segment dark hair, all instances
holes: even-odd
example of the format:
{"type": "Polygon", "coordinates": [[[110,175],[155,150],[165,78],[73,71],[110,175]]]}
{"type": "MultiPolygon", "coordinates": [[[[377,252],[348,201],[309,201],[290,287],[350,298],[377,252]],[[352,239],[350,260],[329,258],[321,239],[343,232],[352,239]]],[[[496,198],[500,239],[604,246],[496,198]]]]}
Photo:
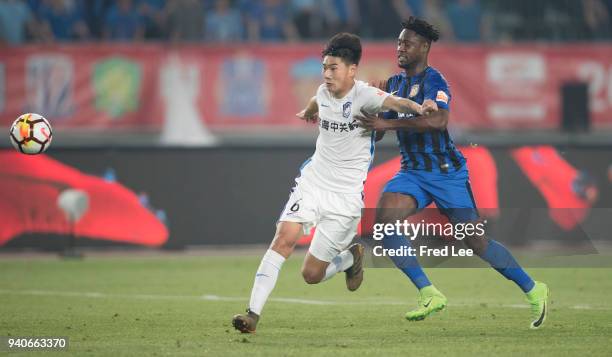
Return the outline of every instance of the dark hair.
{"type": "Polygon", "coordinates": [[[340,57],[346,64],[359,64],[362,52],[361,42],[359,36],[349,33],[343,33],[338,33],[329,40],[322,52],[322,57],[330,55],[328,56],[340,57]]]}
{"type": "Polygon", "coordinates": [[[439,30],[425,20],[412,16],[409,19],[402,22],[402,28],[413,31],[424,38],[429,42],[434,42],[438,40],[440,36],[439,30]]]}

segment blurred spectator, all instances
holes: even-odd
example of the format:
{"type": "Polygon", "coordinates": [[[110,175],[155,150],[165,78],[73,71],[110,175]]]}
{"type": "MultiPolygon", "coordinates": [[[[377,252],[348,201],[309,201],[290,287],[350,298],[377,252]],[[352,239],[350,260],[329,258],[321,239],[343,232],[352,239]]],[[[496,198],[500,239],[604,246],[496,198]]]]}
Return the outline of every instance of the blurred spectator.
{"type": "Polygon", "coordinates": [[[475,42],[481,40],[482,12],[479,0],[455,0],[450,2],[447,8],[447,14],[452,27],[454,37],[456,41],[465,42],[475,42]]]}
{"type": "Polygon", "coordinates": [[[85,21],[89,29],[90,34],[95,38],[102,38],[102,31],[104,24],[106,12],[111,4],[111,0],[78,0],[78,4],[81,12],[82,12],[84,21],[85,21]]]}
{"type": "Polygon", "coordinates": [[[436,27],[440,32],[440,41],[448,41],[453,40],[453,34],[451,26],[445,13],[445,9],[443,7],[442,0],[427,0],[424,4],[422,9],[424,18],[430,23],[436,27]]]}
{"type": "Polygon", "coordinates": [[[167,23],[167,28],[169,39],[173,41],[200,41],[203,39],[204,19],[204,5],[202,1],[196,0],[169,0],[166,5],[167,23]]]}
{"type": "Polygon", "coordinates": [[[243,5],[243,7],[247,12],[247,32],[249,41],[262,41],[266,42],[283,41],[283,40],[290,41],[297,39],[297,31],[290,19],[288,7],[286,1],[278,0],[255,0],[243,5]]]}
{"type": "Polygon", "coordinates": [[[132,0],[117,0],[115,4],[109,8],[105,18],[104,29],[103,33],[105,39],[116,41],[131,41],[144,39],[144,22],[143,20],[136,10],[136,6],[132,0]]]}
{"type": "Polygon", "coordinates": [[[193,41],[231,42],[246,39],[253,41],[291,41],[297,39],[318,39],[343,31],[358,33],[364,37],[385,40],[394,40],[401,29],[400,22],[410,16],[422,17],[440,29],[442,39],[463,42],[490,41],[498,42],[513,41],[569,41],[600,40],[612,38],[612,0],[365,0],[0,0],[0,43],[20,44],[29,41],[70,41],[94,38],[103,38],[115,40],[162,39],[193,41]]]}
{"type": "Polygon", "coordinates": [[[391,0],[389,6],[382,8],[380,2],[369,0],[365,0],[373,6],[362,12],[368,14],[368,18],[375,12],[377,19],[370,25],[374,27],[373,34],[375,38],[397,38],[402,28],[401,21],[406,20],[411,16],[415,16],[423,18],[433,25],[440,31],[442,41],[452,39],[452,31],[444,10],[442,0],[391,0]]]}
{"type": "Polygon", "coordinates": [[[363,21],[361,25],[361,36],[377,39],[397,39],[398,36],[402,28],[401,23],[402,19],[400,12],[396,7],[396,1],[391,2],[387,1],[365,0],[361,0],[360,5],[360,12],[368,15],[363,17],[363,21]]]}
{"type": "Polygon", "coordinates": [[[423,17],[425,15],[424,12],[425,5],[423,0],[391,0],[394,8],[402,20],[407,19],[411,16],[423,17]]]}
{"type": "Polygon", "coordinates": [[[612,6],[612,1],[608,1],[607,5],[600,0],[583,0],[582,3],[584,18],[587,30],[587,38],[594,39],[602,39],[611,38],[612,30],[610,15],[610,6],[612,6]]]}
{"type": "Polygon", "coordinates": [[[439,29],[443,41],[453,40],[452,31],[446,14],[446,10],[443,5],[443,0],[394,0],[381,2],[373,0],[361,0],[360,6],[362,13],[368,15],[363,17],[363,32],[364,36],[379,39],[396,39],[402,29],[401,22],[412,16],[422,17],[437,28],[439,29]]]}
{"type": "MultiPolygon", "coordinates": [[[[360,33],[361,22],[359,4],[357,0],[324,0],[321,4],[321,12],[324,16],[326,24],[327,30],[329,36],[333,35],[340,32],[360,33]]],[[[386,7],[388,1],[376,1],[374,7],[386,7]]],[[[378,23],[377,26],[385,25],[383,23],[378,23]]]]}
{"type": "Polygon", "coordinates": [[[542,10],[535,8],[533,12],[535,16],[531,15],[527,15],[528,21],[528,28],[532,30],[527,33],[526,40],[542,39],[558,41],[569,40],[576,40],[584,37],[585,27],[582,19],[584,18],[582,10],[581,1],[553,1],[547,0],[542,2],[539,6],[543,8],[542,10]]]}
{"type": "Polygon", "coordinates": [[[39,17],[41,22],[40,26],[42,26],[41,35],[45,40],[52,41],[68,41],[78,39],[86,39],[89,35],[89,30],[79,9],[74,1],[64,0],[49,0],[40,3],[39,10],[39,17]]]}
{"type": "Polygon", "coordinates": [[[534,8],[541,2],[536,2],[531,6],[528,5],[534,1],[530,0],[516,0],[512,2],[497,0],[489,0],[484,2],[488,10],[493,14],[491,23],[492,29],[493,41],[508,43],[519,39],[525,34],[531,31],[528,26],[527,16],[539,13],[541,17],[543,13],[534,8]],[[530,8],[533,11],[526,10],[530,8]]]}
{"type": "Polygon", "coordinates": [[[26,1],[33,15],[38,16],[40,15],[40,11],[43,3],[49,2],[49,0],[28,0],[26,1]]]}
{"type": "Polygon", "coordinates": [[[231,8],[229,0],[217,0],[213,9],[205,15],[205,40],[213,42],[218,42],[241,41],[243,36],[243,29],[241,16],[237,9],[231,8]]]}
{"type": "Polygon", "coordinates": [[[318,7],[317,0],[291,0],[290,6],[294,24],[300,38],[305,39],[320,38],[323,33],[323,16],[317,11],[318,7]]]}
{"type": "Polygon", "coordinates": [[[29,28],[31,28],[33,17],[29,7],[23,0],[6,0],[0,2],[0,45],[3,43],[7,43],[13,45],[23,44],[26,40],[26,36],[29,28]]]}
{"type": "Polygon", "coordinates": [[[150,39],[160,39],[164,37],[165,25],[165,14],[164,9],[166,4],[166,0],[139,0],[138,11],[144,22],[145,30],[145,38],[150,39]]]}

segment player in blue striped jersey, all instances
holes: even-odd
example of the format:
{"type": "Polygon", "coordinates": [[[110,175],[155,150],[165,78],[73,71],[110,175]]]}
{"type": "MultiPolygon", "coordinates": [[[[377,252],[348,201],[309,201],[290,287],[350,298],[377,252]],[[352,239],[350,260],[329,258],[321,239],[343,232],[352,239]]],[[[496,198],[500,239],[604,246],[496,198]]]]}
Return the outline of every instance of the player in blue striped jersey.
{"type": "MultiPolygon", "coordinates": [[[[448,83],[439,71],[428,65],[428,56],[432,43],[438,40],[439,32],[426,21],[413,17],[402,23],[403,28],[398,38],[397,51],[398,66],[404,71],[389,78],[384,85],[386,91],[427,106],[438,107],[427,115],[401,114],[390,111],[379,117],[365,113],[359,119],[364,128],[376,131],[379,140],[386,130],[395,130],[402,158],[400,171],[385,186],[377,208],[377,223],[394,223],[414,214],[434,202],[440,211],[448,217],[451,223],[476,223],[480,219],[471,190],[465,158],[455,146],[447,130],[452,96],[448,83]]],[[[506,278],[515,282],[527,296],[532,309],[531,328],[539,328],[544,321],[547,311],[548,288],[545,284],[535,281],[524,271],[506,248],[498,242],[481,237],[472,236],[463,240],[467,246],[506,278]]],[[[405,314],[408,320],[421,320],[436,311],[442,310],[447,304],[447,298],[432,285],[414,256],[392,257],[394,262],[410,279],[419,290],[418,308],[405,314]]],[[[411,243],[400,235],[387,235],[383,240],[383,247],[393,249],[404,248],[411,243]]]]}

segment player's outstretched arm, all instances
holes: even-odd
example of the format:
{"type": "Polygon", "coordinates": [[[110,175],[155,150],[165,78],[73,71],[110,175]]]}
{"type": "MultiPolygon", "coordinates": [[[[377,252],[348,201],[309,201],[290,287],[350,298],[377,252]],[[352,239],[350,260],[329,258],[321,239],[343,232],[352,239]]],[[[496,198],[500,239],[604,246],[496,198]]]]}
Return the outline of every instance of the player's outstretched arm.
{"type": "Polygon", "coordinates": [[[449,110],[441,109],[434,112],[418,117],[413,120],[397,121],[400,122],[412,122],[412,125],[408,125],[402,124],[396,126],[394,130],[410,129],[420,131],[429,131],[442,130],[446,129],[448,122],[449,114],[449,110]]]}
{"type": "Polygon", "coordinates": [[[398,113],[413,114],[422,114],[422,110],[423,110],[421,105],[411,100],[393,95],[389,95],[383,102],[381,107],[383,111],[394,111],[398,113]]]}
{"type": "Polygon", "coordinates": [[[314,123],[318,121],[318,106],[316,100],[316,96],[313,96],[309,101],[306,106],[303,110],[296,114],[297,117],[308,122],[312,122],[314,123]]]}
{"type": "Polygon", "coordinates": [[[448,121],[449,111],[442,109],[438,109],[434,101],[426,100],[422,106],[426,114],[407,120],[398,120],[382,119],[377,116],[362,111],[362,115],[355,116],[363,128],[369,130],[383,131],[388,130],[411,130],[424,132],[427,131],[442,130],[446,128],[448,121]]]}

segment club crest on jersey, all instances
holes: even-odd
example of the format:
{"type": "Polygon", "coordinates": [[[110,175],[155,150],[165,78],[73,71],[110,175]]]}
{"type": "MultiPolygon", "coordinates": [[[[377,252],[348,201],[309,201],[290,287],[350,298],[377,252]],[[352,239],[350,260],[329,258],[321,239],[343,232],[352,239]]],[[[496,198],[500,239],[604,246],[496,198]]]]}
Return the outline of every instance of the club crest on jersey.
{"type": "Polygon", "coordinates": [[[418,93],[420,88],[419,84],[416,84],[412,86],[410,90],[409,97],[415,97],[418,93]]]}
{"type": "Polygon", "coordinates": [[[343,104],[343,117],[348,119],[351,113],[351,108],[352,102],[345,102],[347,103],[343,104]]]}

